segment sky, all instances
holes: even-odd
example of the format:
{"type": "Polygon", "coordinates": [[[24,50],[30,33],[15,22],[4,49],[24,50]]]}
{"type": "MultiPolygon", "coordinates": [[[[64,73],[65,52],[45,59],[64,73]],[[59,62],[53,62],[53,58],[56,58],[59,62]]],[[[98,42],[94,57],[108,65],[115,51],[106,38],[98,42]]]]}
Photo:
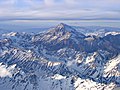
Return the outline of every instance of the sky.
{"type": "Polygon", "coordinates": [[[52,20],[56,19],[59,20],[59,19],[62,20],[77,20],[81,19],[84,20],[88,19],[97,20],[95,19],[102,20],[120,20],[120,0],[0,0],[0,20],[40,20],[42,19],[49,20],[47,19],[52,20]]]}

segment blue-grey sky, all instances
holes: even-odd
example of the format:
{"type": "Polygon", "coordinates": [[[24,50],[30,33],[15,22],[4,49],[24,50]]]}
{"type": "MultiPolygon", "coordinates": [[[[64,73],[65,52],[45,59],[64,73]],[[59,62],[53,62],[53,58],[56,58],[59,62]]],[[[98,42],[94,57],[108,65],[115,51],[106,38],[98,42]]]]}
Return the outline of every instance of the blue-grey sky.
{"type": "Polygon", "coordinates": [[[34,20],[41,19],[111,19],[120,20],[120,0],[0,0],[0,20],[25,20],[30,19],[34,20]]]}

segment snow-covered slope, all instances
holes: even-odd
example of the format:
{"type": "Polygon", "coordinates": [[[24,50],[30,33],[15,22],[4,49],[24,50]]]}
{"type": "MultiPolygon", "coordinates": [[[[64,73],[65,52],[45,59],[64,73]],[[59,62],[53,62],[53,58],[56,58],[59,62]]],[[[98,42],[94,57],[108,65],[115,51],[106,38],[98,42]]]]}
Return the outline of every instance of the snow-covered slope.
{"type": "Polygon", "coordinates": [[[45,32],[38,34],[31,34],[14,32],[2,34],[1,36],[0,43],[0,86],[1,90],[112,90],[120,86],[120,54],[119,56],[120,50],[120,36],[119,32],[109,33],[107,32],[105,36],[103,36],[85,35],[78,31],[72,27],[62,23],[55,27],[50,29],[46,32],[45,32]]]}

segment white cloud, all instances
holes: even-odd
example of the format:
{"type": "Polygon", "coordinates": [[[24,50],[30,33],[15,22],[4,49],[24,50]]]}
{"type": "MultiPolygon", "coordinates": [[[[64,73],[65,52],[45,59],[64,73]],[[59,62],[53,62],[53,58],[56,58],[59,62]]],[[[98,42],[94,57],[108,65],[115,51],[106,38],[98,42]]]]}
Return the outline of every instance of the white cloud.
{"type": "Polygon", "coordinates": [[[53,0],[44,0],[45,4],[48,5],[54,5],[55,3],[55,1],[53,0]]]}
{"type": "Polygon", "coordinates": [[[111,0],[77,0],[24,0],[18,1],[20,0],[4,0],[0,1],[0,18],[4,19],[11,18],[9,19],[16,18],[34,18],[47,19],[67,18],[83,18],[81,19],[88,18],[90,19],[95,18],[116,18],[120,19],[120,15],[119,17],[120,11],[119,7],[120,1],[120,0],[115,0],[117,1],[111,0]],[[17,6],[16,4],[17,1],[17,6]],[[22,3],[23,5],[21,5],[22,3]],[[22,6],[24,5],[24,7],[22,6]]]}

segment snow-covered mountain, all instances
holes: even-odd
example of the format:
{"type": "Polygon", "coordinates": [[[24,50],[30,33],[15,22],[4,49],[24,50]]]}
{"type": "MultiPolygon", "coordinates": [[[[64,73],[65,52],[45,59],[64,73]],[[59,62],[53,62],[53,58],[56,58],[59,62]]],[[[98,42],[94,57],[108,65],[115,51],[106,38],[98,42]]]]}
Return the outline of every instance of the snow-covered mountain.
{"type": "Polygon", "coordinates": [[[86,35],[96,35],[100,37],[106,36],[105,35],[108,31],[109,33],[112,32],[110,33],[115,32],[120,32],[120,28],[114,27],[110,27],[96,26],[73,26],[75,29],[82,33],[86,35]]]}
{"type": "Polygon", "coordinates": [[[105,33],[102,37],[98,35],[88,34],[83,34],[79,31],[70,26],[67,25],[63,23],[61,23],[55,27],[51,28],[47,31],[42,33],[36,34],[21,33],[15,32],[5,33],[0,36],[0,89],[3,90],[113,90],[114,88],[118,88],[120,85],[120,41],[119,43],[120,37],[120,33],[119,31],[109,32],[109,31],[105,33]]]}

